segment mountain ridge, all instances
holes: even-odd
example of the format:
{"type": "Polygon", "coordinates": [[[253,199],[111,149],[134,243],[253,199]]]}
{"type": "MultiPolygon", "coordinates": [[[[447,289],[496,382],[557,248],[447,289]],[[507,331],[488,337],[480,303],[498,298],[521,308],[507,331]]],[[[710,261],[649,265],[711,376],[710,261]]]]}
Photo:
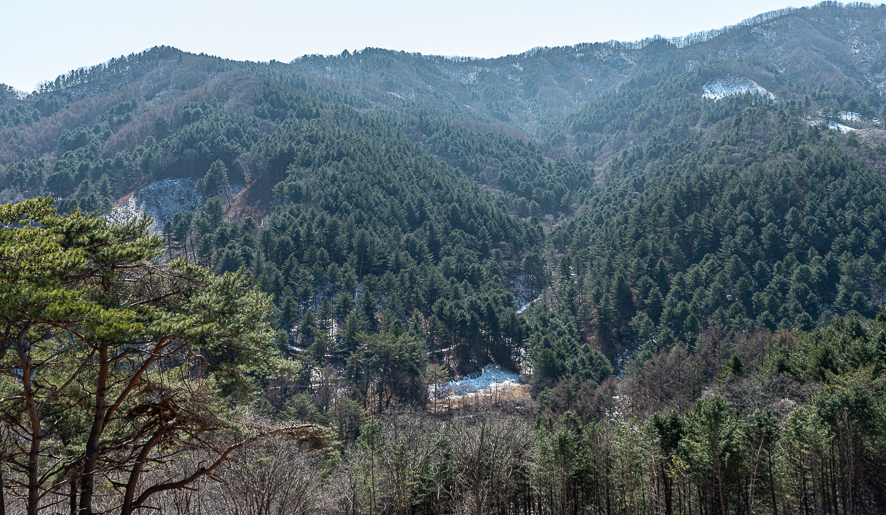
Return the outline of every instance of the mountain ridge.
{"type": "MultiPolygon", "coordinates": [[[[558,47],[537,47],[526,52],[493,58],[456,58],[371,48],[334,55],[304,55],[290,62],[242,63],[248,66],[289,67],[301,73],[334,79],[337,87],[359,92],[351,82],[358,82],[383,94],[390,92],[403,98],[417,99],[460,116],[478,117],[478,109],[487,120],[518,126],[530,136],[544,139],[545,131],[537,115],[527,114],[527,109],[540,111],[559,119],[572,112],[581,104],[625,82],[638,73],[648,72],[673,59],[681,60],[689,68],[704,62],[745,57],[761,59],[794,78],[802,76],[800,64],[827,68],[808,79],[842,89],[846,79],[853,81],[852,89],[860,92],[860,81],[883,83],[883,73],[872,73],[873,66],[886,58],[873,44],[883,39],[882,27],[871,28],[886,14],[884,7],[858,3],[844,5],[834,2],[823,2],[813,7],[791,8],[765,13],[726,27],[669,39],[654,37],[634,42],[583,43],[558,47]],[[816,36],[814,51],[797,48],[784,40],[776,41],[774,33],[803,31],[805,39],[816,36]],[[823,27],[837,34],[846,33],[844,38],[822,36],[822,23],[829,23],[835,27],[823,27]],[[866,29],[868,44],[851,34],[866,29]],[[429,88],[443,91],[447,98],[439,99],[429,88]],[[864,59],[852,61],[851,55],[861,54],[864,59]],[[441,82],[440,73],[450,80],[441,82]]],[[[232,62],[203,54],[194,55],[169,47],[155,47],[144,52],[117,59],[89,68],[82,68],[41,84],[36,92],[76,89],[76,78],[88,75],[89,71],[118,70],[122,77],[136,72],[143,57],[154,58],[169,53],[232,62]]],[[[786,39],[802,39],[796,35],[786,39]]]]}
{"type": "MultiPolygon", "coordinates": [[[[27,478],[29,514],[45,503],[92,506],[92,489],[111,510],[127,469],[149,473],[171,488],[156,504],[228,512],[254,494],[265,496],[256,506],[280,506],[309,491],[303,513],[399,512],[610,513],[613,506],[639,513],[874,513],[884,505],[886,398],[886,82],[886,6],[827,4],[770,14],[738,27],[694,36],[691,44],[660,39],[632,44],[541,50],[480,63],[373,49],[288,63],[238,62],[161,47],[67,74],[25,97],[0,87],[0,204],[7,222],[1,235],[5,297],[21,303],[19,291],[37,297],[19,310],[0,304],[7,337],[0,339],[1,432],[0,492],[22,501],[27,478]],[[135,405],[122,404],[105,436],[93,383],[112,393],[129,380],[125,367],[136,366],[155,382],[129,390],[135,405]],[[224,293],[218,317],[259,321],[262,346],[240,351],[222,324],[200,318],[214,291],[224,293]],[[51,407],[42,436],[21,386],[32,377],[51,407]],[[196,481],[228,441],[240,447],[254,427],[263,443],[234,451],[209,482],[196,481]],[[150,366],[142,333],[155,325],[171,352],[150,366]],[[510,384],[481,391],[445,392],[481,372],[510,384]],[[316,431],[308,444],[274,437],[281,423],[316,431]],[[19,265],[45,240],[53,270],[19,265]],[[34,375],[22,343],[32,337],[42,360],[34,375]],[[195,420],[209,431],[211,440],[195,440],[189,424],[195,420]],[[213,328],[208,345],[190,323],[213,328]],[[53,301],[77,298],[69,315],[53,301]],[[158,307],[186,317],[171,324],[158,307]],[[98,278],[85,254],[102,260],[98,278]],[[46,329],[43,314],[64,317],[46,329]],[[178,348],[180,333],[199,340],[178,348]],[[156,227],[136,216],[155,212],[156,227]],[[72,370],[78,381],[54,380],[72,370]],[[114,371],[107,387],[100,369],[114,371]],[[232,423],[213,422],[236,412],[232,423]]],[[[143,488],[132,478],[126,493],[143,488]]]]}
{"type": "MultiPolygon", "coordinates": [[[[861,113],[849,123],[875,131],[873,115],[885,105],[871,71],[881,58],[885,7],[824,3],[812,8],[773,11],[730,27],[673,40],[654,38],[633,43],[595,43],[536,50],[489,60],[453,59],[377,49],[331,56],[306,56],[289,63],[237,62],[162,46],[61,76],[25,98],[3,97],[0,114],[0,161],[4,182],[0,197],[12,200],[48,193],[63,209],[107,210],[116,201],[160,180],[184,179],[228,185],[202,194],[196,217],[159,219],[175,250],[223,271],[240,263],[252,266],[264,289],[275,294],[291,339],[297,320],[318,309],[324,266],[350,267],[361,281],[364,255],[357,252],[357,230],[365,230],[359,244],[410,248],[409,252],[374,253],[371,272],[399,274],[413,266],[430,266],[427,273],[459,284],[466,280],[477,295],[497,297],[486,311],[502,318],[509,309],[533,299],[550,284],[552,266],[566,255],[562,229],[579,226],[600,230],[643,199],[666,193],[672,181],[685,179],[695,167],[748,166],[790,157],[798,128],[846,111],[861,113]],[[780,115],[768,117],[786,130],[722,139],[745,113],[761,109],[780,115]],[[331,227],[350,226],[345,242],[328,235],[322,243],[286,227],[305,216],[335,219],[331,227]],[[769,92],[703,99],[705,84],[735,76],[769,92]],[[386,213],[375,213],[335,177],[343,173],[384,201],[386,213]],[[417,193],[431,181],[415,175],[384,152],[429,172],[449,194],[417,193]],[[815,52],[825,64],[813,70],[778,68],[785,59],[796,60],[799,52],[815,52]],[[386,187],[368,174],[393,171],[411,187],[386,187]],[[249,214],[261,224],[249,237],[238,226],[249,214]],[[298,265],[281,256],[296,249],[306,262],[298,265]],[[796,33],[816,42],[809,48],[791,40],[796,33]],[[441,245],[440,230],[453,237],[454,246],[441,245]],[[390,235],[381,228],[390,222],[400,227],[390,235]],[[854,44],[859,34],[872,35],[864,45],[854,44]],[[707,151],[701,162],[686,156],[707,151]],[[278,229],[266,231],[269,220],[277,220],[278,229]],[[293,272],[315,276],[316,285],[293,272]],[[244,186],[235,197],[229,185],[244,186]]],[[[484,360],[460,333],[478,337],[477,326],[458,329],[459,317],[436,305],[437,295],[413,298],[397,309],[434,315],[479,364],[484,360]]],[[[882,173],[876,162],[877,147],[863,142],[853,132],[836,145],[882,173]]],[[[636,345],[624,319],[616,333],[636,345]]],[[[448,301],[458,303],[465,293],[452,290],[448,301]]],[[[629,272],[628,288],[645,275],[629,272]]],[[[667,263],[674,274],[689,263],[667,263]]],[[[584,339],[594,331],[580,326],[584,339]]]]}

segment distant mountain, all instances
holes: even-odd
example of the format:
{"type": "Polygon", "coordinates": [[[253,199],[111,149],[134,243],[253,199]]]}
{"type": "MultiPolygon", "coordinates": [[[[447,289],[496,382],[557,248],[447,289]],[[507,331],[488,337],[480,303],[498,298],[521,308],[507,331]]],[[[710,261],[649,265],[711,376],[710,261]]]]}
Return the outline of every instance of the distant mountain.
{"type": "MultiPolygon", "coordinates": [[[[12,201],[40,195],[53,195],[62,210],[77,208],[122,216],[149,209],[170,241],[169,256],[184,254],[219,271],[249,266],[264,290],[276,294],[280,333],[303,349],[309,324],[334,318],[339,346],[350,314],[353,330],[389,331],[416,315],[442,330],[439,344],[458,351],[467,369],[492,359],[512,365],[536,333],[514,312],[549,287],[566,301],[571,282],[552,268],[565,259],[597,293],[575,297],[572,316],[586,316],[567,330],[576,345],[603,350],[613,362],[642,345],[643,337],[669,327],[674,338],[696,338],[671,318],[636,304],[640,290],[652,277],[664,297],[678,273],[688,273],[719,252],[713,243],[696,248],[681,239],[680,216],[706,216],[725,207],[702,205],[676,212],[666,229],[637,211],[688,199],[674,188],[704,171],[708,180],[729,182],[717,194],[738,186],[735,171],[801,166],[807,155],[858,171],[855,176],[869,182],[885,171],[881,160],[886,56],[886,6],[823,4],[768,13],[727,28],[670,40],[654,38],[632,43],[609,42],[533,50],[495,59],[450,58],[373,49],[333,56],[306,56],[289,63],[238,62],[161,46],[58,77],[28,96],[0,87],[0,201],[12,201]],[[620,239],[610,233],[626,220],[645,231],[658,227],[671,243],[656,240],[638,262],[639,232],[620,239]],[[601,319],[618,300],[631,316],[601,319]],[[631,323],[642,311],[653,328],[636,329],[631,323]],[[630,268],[642,262],[664,275],[630,268]],[[624,278],[616,293],[614,275],[624,278]]],[[[688,325],[701,330],[717,322],[748,330],[825,322],[824,310],[871,312],[879,283],[865,283],[839,298],[839,255],[826,256],[838,233],[829,233],[827,243],[811,243],[834,275],[810,288],[817,300],[800,299],[789,312],[743,305],[741,319],[683,297],[697,320],[688,325]]],[[[858,237],[871,242],[847,247],[856,263],[862,250],[879,264],[881,241],[868,223],[858,237]]],[[[774,247],[740,269],[749,274],[760,260],[770,270],[787,255],[783,247],[774,247]]],[[[857,192],[839,199],[841,209],[858,210],[857,192]]],[[[785,239],[793,237],[782,218],[769,218],[785,239]]],[[[784,215],[770,198],[757,209],[784,215]]],[[[728,292],[740,278],[718,281],[728,292]]],[[[761,278],[748,274],[747,282],[763,289],[761,278]]],[[[526,320],[547,325],[529,308],[526,320]]],[[[842,175],[827,173],[827,180],[842,185],[842,175]]],[[[716,257],[724,267],[732,253],[716,257]]],[[[807,209],[802,198],[790,205],[807,209]]],[[[878,193],[879,181],[866,186],[878,193]]]]}
{"type": "MultiPolygon", "coordinates": [[[[167,89],[186,90],[215,79],[220,72],[238,68],[288,81],[329,101],[418,113],[439,114],[517,128],[530,138],[549,139],[557,135],[561,121],[593,99],[635,77],[664,70],[671,77],[711,63],[742,61],[755,63],[787,78],[861,97],[886,85],[886,7],[825,2],[811,8],[787,9],[761,15],[731,27],[672,39],[652,38],[637,42],[588,43],[565,47],[539,47],[520,54],[491,59],[440,57],[370,48],[334,56],[305,56],[288,63],[241,63],[187,54],[166,46],[89,68],[79,69],[40,86],[40,93],[63,93],[75,98],[112,90],[123,84],[139,83],[146,98],[167,89]]],[[[778,84],[761,84],[776,93],[778,84]]]]}
{"type": "MultiPolygon", "coordinates": [[[[159,47],[65,74],[27,95],[0,85],[0,204],[49,195],[62,214],[79,209],[117,221],[151,213],[166,243],[145,274],[169,259],[184,258],[219,273],[241,270],[274,301],[270,318],[277,348],[288,363],[255,377],[257,388],[230,400],[249,420],[230,441],[237,447],[283,422],[310,422],[311,441],[268,444],[237,457],[234,467],[202,468],[211,454],[187,451],[194,463],[171,460],[189,440],[157,421],[159,479],[173,469],[218,474],[220,491],[206,482],[157,506],[218,498],[255,490],[280,505],[325,495],[314,511],[363,510],[379,506],[424,512],[524,511],[608,513],[616,505],[638,513],[790,511],[791,505],[820,513],[862,513],[884,506],[883,391],[886,351],[886,6],[823,4],[761,15],[731,27],[679,38],[542,48],[496,59],[457,59],[372,49],[335,56],[306,56],[289,63],[240,62],[159,47]],[[313,485],[279,481],[280,493],[231,476],[232,471],[273,472],[278,463],[313,485]],[[483,384],[499,369],[488,401],[444,393],[448,376],[483,384]],[[314,442],[329,438],[341,452],[315,452],[314,442]],[[502,369],[519,372],[529,384],[516,386],[502,369]],[[366,425],[370,413],[383,416],[384,424],[366,425]]],[[[65,369],[90,372],[94,348],[83,347],[76,365],[61,362],[45,344],[56,341],[54,328],[36,323],[44,345],[6,353],[2,470],[8,495],[53,504],[77,499],[79,461],[81,427],[100,407],[78,381],[37,417],[65,423],[41,434],[22,391],[24,365],[41,359],[31,385],[44,392],[65,369]],[[39,448],[53,475],[23,464],[39,448]]],[[[147,409],[187,425],[202,412],[174,392],[203,374],[203,367],[147,390],[144,404],[120,405],[122,422],[147,409]]],[[[100,454],[95,482],[104,492],[146,438],[123,431],[98,445],[122,454],[100,454]]],[[[81,281],[89,305],[114,306],[116,295],[81,281]]],[[[210,370],[231,356],[220,334],[206,348],[210,370]]],[[[17,276],[19,246],[5,244],[6,282],[17,276]]],[[[68,278],[59,276],[46,295],[67,302],[68,278]]],[[[113,312],[113,335],[142,331],[113,312]]],[[[139,364],[140,345],[127,345],[119,358],[139,364]]],[[[224,450],[224,435],[212,421],[210,447],[224,450]]],[[[23,323],[18,311],[6,314],[10,329],[23,323]]]]}
{"type": "Polygon", "coordinates": [[[335,80],[360,96],[388,95],[387,103],[403,98],[462,117],[484,118],[520,127],[527,135],[544,138],[554,131],[553,124],[591,100],[636,76],[668,68],[675,75],[705,64],[739,59],[764,64],[781,75],[803,82],[828,87],[857,95],[886,85],[886,7],[826,2],[812,8],[788,9],[761,15],[731,27],[669,40],[654,38],[632,43],[609,42],[550,48],[541,47],[520,54],[491,59],[449,58],[376,49],[333,56],[304,56],[289,64],[299,71],[335,80]]]}

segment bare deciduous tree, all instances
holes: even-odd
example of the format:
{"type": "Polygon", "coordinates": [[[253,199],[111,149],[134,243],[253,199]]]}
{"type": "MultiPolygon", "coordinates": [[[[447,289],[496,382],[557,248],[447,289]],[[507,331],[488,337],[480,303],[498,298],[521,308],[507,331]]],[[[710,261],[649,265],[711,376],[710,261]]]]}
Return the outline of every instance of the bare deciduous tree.
{"type": "Polygon", "coordinates": [[[517,474],[520,468],[526,465],[535,452],[533,435],[528,425],[522,420],[516,418],[483,420],[475,424],[471,424],[461,421],[451,426],[448,432],[448,437],[451,447],[455,476],[461,479],[452,486],[456,490],[449,494],[459,504],[454,507],[456,512],[471,513],[478,515],[491,514],[507,499],[511,479],[517,474]]]}

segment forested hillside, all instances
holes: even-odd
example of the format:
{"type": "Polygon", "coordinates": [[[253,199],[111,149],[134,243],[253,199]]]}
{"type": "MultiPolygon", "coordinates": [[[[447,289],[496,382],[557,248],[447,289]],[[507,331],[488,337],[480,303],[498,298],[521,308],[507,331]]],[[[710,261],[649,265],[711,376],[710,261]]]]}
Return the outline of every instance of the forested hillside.
{"type": "Polygon", "coordinates": [[[27,93],[0,86],[0,498],[9,513],[175,512],[316,513],[874,513],[886,506],[886,406],[884,402],[886,258],[885,8],[824,3],[816,7],[768,13],[724,29],[677,38],[543,48],[497,59],[448,58],[375,49],[267,63],[238,62],[161,46],[66,74],[27,93]],[[491,370],[524,383],[484,379],[491,370]]]}

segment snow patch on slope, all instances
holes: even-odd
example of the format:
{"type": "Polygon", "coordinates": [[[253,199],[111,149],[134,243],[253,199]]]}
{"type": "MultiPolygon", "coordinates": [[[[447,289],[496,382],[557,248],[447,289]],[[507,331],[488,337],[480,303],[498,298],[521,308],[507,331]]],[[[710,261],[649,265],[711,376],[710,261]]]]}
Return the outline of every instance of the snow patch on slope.
{"type": "Polygon", "coordinates": [[[449,393],[449,397],[458,397],[470,395],[487,395],[502,389],[510,387],[524,382],[520,375],[493,364],[488,364],[482,369],[482,373],[478,376],[473,378],[469,376],[453,380],[448,383],[445,390],[449,393]]]}
{"type": "Polygon", "coordinates": [[[154,221],[149,230],[153,233],[161,233],[164,222],[172,219],[175,213],[195,210],[199,204],[199,198],[194,188],[196,181],[190,178],[182,178],[178,179],[167,179],[154,182],[136,192],[128,198],[125,204],[114,208],[108,217],[113,222],[124,222],[143,214],[150,215],[154,221]]]}
{"type": "Polygon", "coordinates": [[[144,214],[144,209],[138,201],[136,195],[131,195],[120,205],[114,207],[106,216],[107,219],[113,223],[123,223],[138,217],[144,214]]]}
{"type": "Polygon", "coordinates": [[[524,303],[520,308],[516,310],[516,314],[519,315],[521,314],[534,303],[542,299],[544,295],[539,295],[538,297],[534,299],[524,303]]]}
{"type": "Polygon", "coordinates": [[[814,118],[810,119],[806,119],[807,125],[812,126],[816,126],[822,123],[827,123],[829,129],[838,131],[844,134],[857,131],[857,129],[832,121],[827,121],[823,119],[819,118],[814,118]]]}
{"type": "MultiPolygon", "coordinates": [[[[196,210],[200,205],[202,200],[195,190],[196,180],[192,178],[179,178],[175,179],[167,179],[153,182],[126,198],[124,202],[114,208],[107,216],[110,221],[117,223],[124,222],[145,214],[150,215],[153,219],[153,223],[149,229],[154,235],[160,233],[165,222],[172,219],[176,213],[196,210]]],[[[230,195],[238,195],[246,186],[242,184],[233,184],[230,188],[230,195]]]]}
{"type": "Polygon", "coordinates": [[[195,210],[199,204],[199,198],[195,190],[196,180],[189,178],[169,179],[154,182],[138,191],[139,200],[145,205],[146,212],[154,218],[155,222],[161,226],[166,221],[172,219],[175,213],[195,210]]]}
{"type": "Polygon", "coordinates": [[[752,80],[744,77],[738,77],[728,76],[725,78],[713,80],[703,86],[703,97],[715,100],[719,100],[728,96],[748,94],[762,95],[774,100],[776,96],[752,80]]]}
{"type": "Polygon", "coordinates": [[[853,132],[857,129],[841,124],[830,121],[828,124],[829,128],[833,130],[837,130],[845,134],[851,132],[853,132]]]}

